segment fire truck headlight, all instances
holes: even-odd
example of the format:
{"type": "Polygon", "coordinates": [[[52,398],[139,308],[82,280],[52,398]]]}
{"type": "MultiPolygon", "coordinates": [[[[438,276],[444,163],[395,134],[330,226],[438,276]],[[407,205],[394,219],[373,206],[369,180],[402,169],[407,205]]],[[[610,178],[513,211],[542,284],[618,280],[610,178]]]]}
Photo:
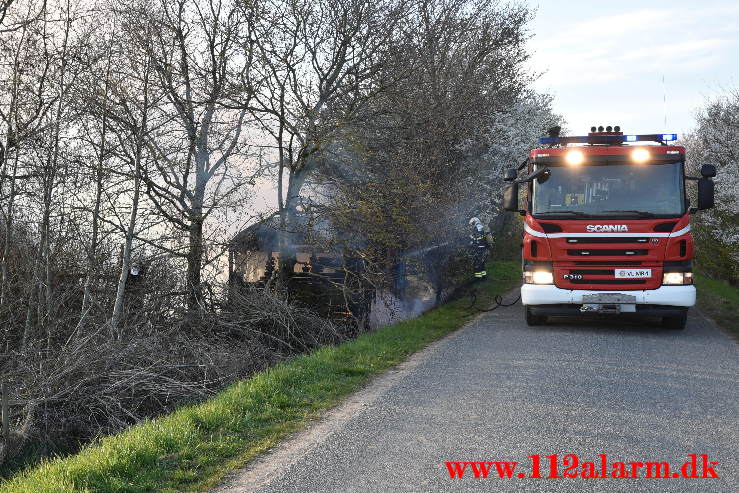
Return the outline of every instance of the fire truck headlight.
{"type": "Polygon", "coordinates": [[[524,273],[525,283],[530,284],[553,284],[553,276],[552,272],[544,271],[525,271],[524,273]]]}
{"type": "Polygon", "coordinates": [[[631,154],[632,161],[638,164],[646,163],[650,158],[650,153],[647,149],[641,148],[636,148],[631,154]]]}
{"type": "Polygon", "coordinates": [[[578,150],[570,150],[565,156],[565,160],[568,165],[578,166],[584,162],[585,158],[584,154],[578,150]]]}
{"type": "Polygon", "coordinates": [[[688,285],[693,283],[693,276],[692,272],[666,272],[663,276],[663,285],[688,285]]]}

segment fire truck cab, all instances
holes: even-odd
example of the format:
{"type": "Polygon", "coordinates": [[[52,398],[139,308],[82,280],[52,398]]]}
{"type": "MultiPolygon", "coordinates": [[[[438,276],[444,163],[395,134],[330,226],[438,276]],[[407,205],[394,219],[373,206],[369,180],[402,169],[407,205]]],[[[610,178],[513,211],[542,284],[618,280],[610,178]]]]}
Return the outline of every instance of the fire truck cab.
{"type": "Polygon", "coordinates": [[[521,297],[528,325],[545,324],[548,316],[567,316],[589,314],[660,317],[666,328],[681,329],[685,327],[688,309],[695,304],[696,292],[693,284],[692,263],[694,247],[689,216],[699,210],[713,207],[713,178],[716,173],[714,165],[703,165],[700,178],[685,175],[685,148],[671,144],[678,138],[675,134],[626,135],[617,127],[593,127],[587,136],[560,137],[558,128],[550,130],[550,136],[540,139],[541,147],[533,150],[521,166],[506,170],[504,180],[509,183],[504,192],[503,208],[525,216],[522,249],[523,283],[521,297]],[[697,204],[692,208],[686,190],[687,181],[698,181],[697,204]],[[524,187],[524,208],[519,208],[519,187],[524,187]]]}

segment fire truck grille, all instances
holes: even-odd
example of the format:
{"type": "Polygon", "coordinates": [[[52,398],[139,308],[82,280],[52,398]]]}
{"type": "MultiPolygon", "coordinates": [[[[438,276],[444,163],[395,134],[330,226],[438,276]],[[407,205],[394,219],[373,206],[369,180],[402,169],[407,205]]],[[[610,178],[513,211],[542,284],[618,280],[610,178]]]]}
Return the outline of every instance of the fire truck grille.
{"type": "Polygon", "coordinates": [[[592,250],[588,249],[580,249],[576,250],[567,250],[568,255],[575,256],[634,256],[647,255],[649,250],[643,249],[596,249],[592,250]]]}
{"type": "Polygon", "coordinates": [[[648,243],[649,239],[645,237],[584,237],[582,238],[566,238],[566,242],[569,244],[603,244],[626,243],[631,243],[644,244],[648,243]]]}
{"type": "Polygon", "coordinates": [[[608,275],[613,276],[614,272],[613,268],[608,270],[569,270],[569,275],[608,275]]]}
{"type": "Polygon", "coordinates": [[[577,261],[573,264],[583,266],[600,266],[604,265],[611,266],[637,266],[642,265],[642,262],[616,261],[577,261]]]}

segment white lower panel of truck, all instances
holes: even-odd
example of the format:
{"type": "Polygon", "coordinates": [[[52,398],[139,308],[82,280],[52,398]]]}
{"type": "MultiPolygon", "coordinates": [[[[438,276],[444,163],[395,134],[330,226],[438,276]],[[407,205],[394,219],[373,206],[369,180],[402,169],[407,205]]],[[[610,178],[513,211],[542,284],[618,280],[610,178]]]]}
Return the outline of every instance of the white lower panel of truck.
{"type": "Polygon", "coordinates": [[[588,299],[589,295],[608,294],[632,297],[635,304],[680,306],[689,307],[695,305],[696,295],[695,287],[691,285],[681,286],[665,286],[652,290],[573,290],[559,288],[553,285],[544,285],[524,284],[521,289],[521,300],[524,305],[571,304],[581,305],[593,301],[588,299]],[[584,302],[583,297],[586,297],[584,302]]]}

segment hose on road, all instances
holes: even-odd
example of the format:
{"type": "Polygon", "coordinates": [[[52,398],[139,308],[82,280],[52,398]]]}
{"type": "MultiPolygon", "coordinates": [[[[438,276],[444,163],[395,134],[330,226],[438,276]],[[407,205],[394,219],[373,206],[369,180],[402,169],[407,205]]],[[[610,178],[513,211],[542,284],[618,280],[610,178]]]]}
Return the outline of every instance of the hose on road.
{"type": "Polygon", "coordinates": [[[512,306],[516,304],[520,301],[521,297],[520,292],[517,298],[513,301],[509,303],[504,303],[501,295],[496,295],[494,299],[495,305],[488,309],[481,308],[477,306],[477,289],[473,287],[469,290],[470,298],[470,305],[465,309],[474,309],[480,312],[490,312],[495,310],[501,307],[508,307],[512,306]]]}

